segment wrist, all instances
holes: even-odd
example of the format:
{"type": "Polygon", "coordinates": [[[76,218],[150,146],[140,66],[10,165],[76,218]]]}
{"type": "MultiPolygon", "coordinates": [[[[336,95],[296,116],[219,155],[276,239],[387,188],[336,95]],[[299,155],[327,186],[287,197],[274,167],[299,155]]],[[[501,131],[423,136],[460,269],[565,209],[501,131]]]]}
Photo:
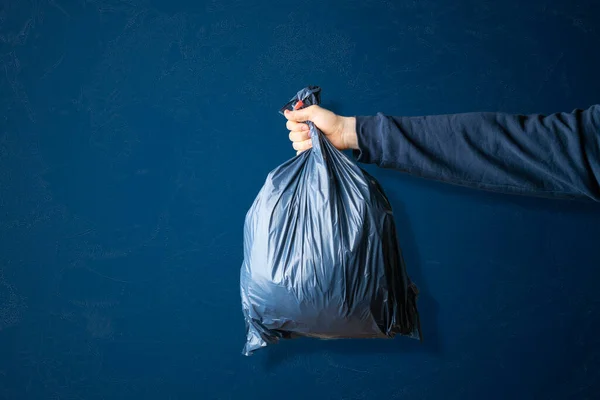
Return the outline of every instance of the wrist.
{"type": "Polygon", "coordinates": [[[356,125],[356,117],[343,117],[343,128],[342,135],[344,144],[347,149],[357,150],[359,149],[357,136],[356,125]]]}

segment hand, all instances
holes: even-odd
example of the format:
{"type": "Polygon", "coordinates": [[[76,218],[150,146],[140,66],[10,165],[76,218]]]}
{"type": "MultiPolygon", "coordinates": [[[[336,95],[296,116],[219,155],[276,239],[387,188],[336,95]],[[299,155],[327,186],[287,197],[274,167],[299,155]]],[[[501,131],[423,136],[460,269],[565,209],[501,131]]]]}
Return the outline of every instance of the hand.
{"type": "Polygon", "coordinates": [[[289,138],[298,154],[312,147],[312,143],[310,137],[309,127],[305,122],[310,121],[325,134],[328,140],[339,150],[354,149],[358,149],[356,129],[356,121],[354,117],[346,117],[340,116],[315,104],[306,108],[294,111],[286,110],[284,114],[288,120],[285,126],[290,130],[289,138]]]}

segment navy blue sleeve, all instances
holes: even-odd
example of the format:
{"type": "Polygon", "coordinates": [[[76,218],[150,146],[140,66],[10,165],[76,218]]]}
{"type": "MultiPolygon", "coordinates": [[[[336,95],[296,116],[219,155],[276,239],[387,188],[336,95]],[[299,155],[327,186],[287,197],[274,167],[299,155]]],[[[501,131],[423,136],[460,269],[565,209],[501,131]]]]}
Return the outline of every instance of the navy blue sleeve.
{"type": "Polygon", "coordinates": [[[387,116],[380,113],[375,116],[362,116],[355,118],[359,150],[353,151],[357,161],[394,169],[426,178],[482,189],[537,196],[568,198],[582,198],[600,201],[600,104],[584,110],[577,109],[570,113],[519,115],[487,112],[415,117],[401,117],[387,116]]]}

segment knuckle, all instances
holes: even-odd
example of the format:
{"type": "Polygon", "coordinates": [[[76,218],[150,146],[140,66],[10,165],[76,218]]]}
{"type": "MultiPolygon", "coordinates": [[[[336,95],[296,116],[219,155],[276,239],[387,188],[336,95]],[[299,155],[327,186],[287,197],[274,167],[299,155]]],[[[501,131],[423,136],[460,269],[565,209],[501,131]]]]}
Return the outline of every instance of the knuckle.
{"type": "Polygon", "coordinates": [[[292,131],[289,133],[289,137],[290,141],[295,142],[302,142],[310,138],[307,132],[303,131],[292,131]]]}

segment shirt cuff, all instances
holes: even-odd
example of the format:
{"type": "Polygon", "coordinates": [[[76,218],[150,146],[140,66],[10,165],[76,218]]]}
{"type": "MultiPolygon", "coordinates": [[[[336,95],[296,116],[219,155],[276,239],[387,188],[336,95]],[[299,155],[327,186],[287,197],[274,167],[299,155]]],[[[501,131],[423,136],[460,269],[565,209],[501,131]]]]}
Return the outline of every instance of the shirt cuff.
{"type": "Polygon", "coordinates": [[[381,120],[383,116],[378,114],[377,116],[356,116],[356,128],[358,148],[353,150],[352,153],[357,162],[368,164],[375,164],[381,162],[382,146],[381,120]]]}

